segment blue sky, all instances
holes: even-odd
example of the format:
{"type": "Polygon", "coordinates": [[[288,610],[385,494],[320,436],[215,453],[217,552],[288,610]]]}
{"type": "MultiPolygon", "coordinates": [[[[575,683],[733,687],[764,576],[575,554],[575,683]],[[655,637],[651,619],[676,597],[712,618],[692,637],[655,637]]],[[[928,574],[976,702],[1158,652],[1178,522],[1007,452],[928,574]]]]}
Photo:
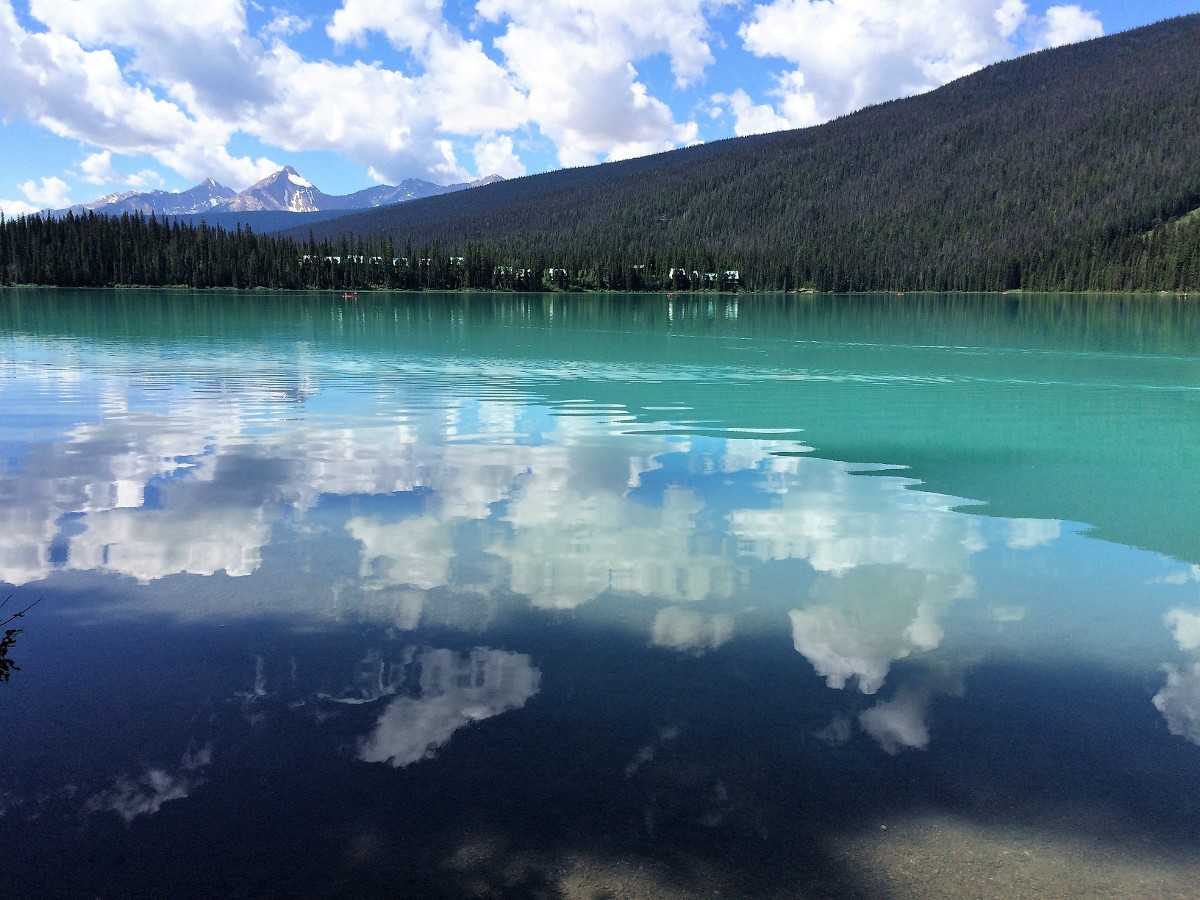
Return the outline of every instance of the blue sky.
{"type": "Polygon", "coordinates": [[[0,210],[11,215],[87,201],[122,190],[186,189],[208,176],[239,190],[288,163],[327,193],[340,194],[413,176],[445,184],[495,173],[507,177],[619,159],[736,135],[813,125],[873,103],[928,90],[997,60],[1200,11],[1200,0],[1102,0],[1068,3],[1026,0],[381,0],[0,0],[0,210]]]}

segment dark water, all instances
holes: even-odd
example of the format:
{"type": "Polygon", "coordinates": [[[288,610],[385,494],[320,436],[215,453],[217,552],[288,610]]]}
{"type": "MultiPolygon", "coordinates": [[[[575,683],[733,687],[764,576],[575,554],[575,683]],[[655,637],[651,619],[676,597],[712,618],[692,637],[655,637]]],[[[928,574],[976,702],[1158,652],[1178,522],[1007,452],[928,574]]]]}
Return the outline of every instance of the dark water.
{"type": "Polygon", "coordinates": [[[651,897],[684,896],[1191,896],[1200,871],[1200,306],[1165,298],[987,297],[656,298],[585,296],[365,295],[357,304],[317,295],[19,291],[0,292],[0,587],[12,612],[39,598],[12,653],[21,669],[0,690],[0,861],[22,896],[651,897]]]}

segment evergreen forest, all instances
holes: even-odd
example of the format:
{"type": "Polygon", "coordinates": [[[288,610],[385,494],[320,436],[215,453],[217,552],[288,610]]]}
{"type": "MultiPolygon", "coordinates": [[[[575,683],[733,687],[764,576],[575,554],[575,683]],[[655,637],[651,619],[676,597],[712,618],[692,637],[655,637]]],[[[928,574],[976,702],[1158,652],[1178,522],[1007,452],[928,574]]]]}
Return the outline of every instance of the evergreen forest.
{"type": "Polygon", "coordinates": [[[0,280],[13,284],[372,289],[899,291],[1200,291],[1200,14],[999,63],[926,94],[882,104],[817,127],[717,142],[631,160],[532,176],[321,221],[272,234],[134,216],[73,215],[0,220],[0,280]]]}

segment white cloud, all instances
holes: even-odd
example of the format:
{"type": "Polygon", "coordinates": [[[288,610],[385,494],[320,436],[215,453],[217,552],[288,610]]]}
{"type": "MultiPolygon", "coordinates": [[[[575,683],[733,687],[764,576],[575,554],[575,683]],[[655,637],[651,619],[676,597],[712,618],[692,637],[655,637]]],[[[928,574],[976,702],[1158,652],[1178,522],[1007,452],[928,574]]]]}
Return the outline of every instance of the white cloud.
{"type": "Polygon", "coordinates": [[[150,84],[163,88],[193,114],[223,116],[231,109],[265,101],[269,96],[269,86],[257,77],[262,57],[262,44],[248,35],[244,0],[175,0],[167,10],[158,0],[90,0],[86,4],[71,0],[32,0],[29,11],[54,33],[69,38],[88,48],[117,47],[132,51],[131,70],[141,74],[150,84]]]}
{"type": "Polygon", "coordinates": [[[840,746],[849,741],[852,732],[850,717],[843,715],[836,715],[827,726],[812,733],[814,737],[831,746],[840,746]]]}
{"type": "MultiPolygon", "coordinates": [[[[796,69],[776,74],[777,115],[794,127],[821,122],[870,104],[926,91],[1026,49],[1051,46],[1101,34],[1099,18],[1077,6],[1052,7],[1043,19],[1032,18],[1023,0],[773,0],[757,5],[739,32],[746,49],[759,57],[784,59],[796,69]],[[1013,43],[1024,33],[1031,34],[1027,47],[1013,43]]],[[[769,120],[765,113],[743,103],[741,117],[736,106],[732,111],[745,132],[769,120]]]]}
{"type": "Polygon", "coordinates": [[[111,151],[105,150],[88,155],[79,165],[79,175],[86,183],[96,185],[109,185],[118,184],[132,189],[141,190],[162,186],[162,176],[157,172],[147,168],[132,174],[116,169],[113,164],[111,151]]]}
{"type": "Polygon", "coordinates": [[[253,119],[239,123],[244,131],[287,151],[328,150],[373,167],[393,183],[416,172],[446,180],[461,180],[469,175],[455,160],[449,144],[439,136],[438,112],[428,102],[418,82],[399,72],[359,61],[346,66],[328,62],[308,62],[291,49],[277,44],[264,64],[264,73],[276,87],[272,103],[257,110],[253,119]]]}
{"type": "Polygon", "coordinates": [[[69,194],[70,188],[63,180],[55,176],[51,176],[41,179],[40,185],[36,182],[31,180],[18,185],[23,194],[33,203],[43,207],[57,208],[66,206],[70,204],[69,194]]]}
{"type": "Polygon", "coordinates": [[[677,123],[666,103],[652,95],[633,64],[661,52],[667,55],[678,86],[696,82],[713,59],[707,38],[708,28],[702,0],[685,0],[672,4],[647,4],[631,0],[589,0],[579,3],[564,0],[481,0],[477,7],[484,20],[505,24],[505,32],[495,42],[516,82],[528,96],[530,117],[555,145],[562,165],[581,165],[666,149],[693,141],[697,132],[694,122],[677,123]]]}
{"type": "Polygon", "coordinates": [[[362,0],[346,0],[334,14],[326,32],[336,44],[361,43],[369,32],[380,32],[398,49],[412,51],[422,71],[413,75],[424,106],[433,112],[439,130],[455,134],[472,135],[518,128],[527,120],[525,98],[512,84],[509,74],[486,54],[480,41],[467,39],[445,21],[440,2],[412,0],[383,4],[362,0]]]}
{"type": "Polygon", "coordinates": [[[8,501],[0,511],[0,580],[17,587],[46,577],[53,569],[50,559],[51,544],[59,529],[57,523],[58,513],[51,490],[17,486],[10,481],[3,486],[9,488],[8,501]]]}
{"type": "MultiPolygon", "coordinates": [[[[236,157],[227,149],[238,132],[285,151],[329,150],[374,169],[394,182],[418,174],[444,181],[461,180],[470,174],[457,162],[451,136],[482,138],[521,127],[527,120],[524,97],[502,67],[487,57],[479,42],[464,39],[442,21],[437,9],[415,33],[423,42],[415,49],[421,69],[410,76],[377,63],[308,61],[282,41],[306,24],[292,16],[277,17],[263,33],[268,45],[249,34],[241,0],[192,0],[166,8],[149,0],[99,0],[85,5],[63,0],[34,0],[30,13],[47,26],[46,32],[26,32],[19,24],[8,0],[0,0],[0,101],[6,114],[23,117],[56,133],[112,155],[147,155],[191,180],[210,176],[240,188],[280,167],[273,158],[236,157]]],[[[331,36],[348,38],[372,23],[347,24],[343,9],[330,27],[331,36]]],[[[387,34],[401,44],[402,30],[388,24],[387,34]]],[[[376,24],[395,23],[394,11],[388,9],[376,24]]],[[[510,150],[509,172],[519,166],[510,150]]],[[[363,6],[350,0],[347,11],[363,6]]]]}
{"type": "Polygon", "coordinates": [[[1102,36],[1104,32],[1102,23],[1095,12],[1087,11],[1076,5],[1050,7],[1047,11],[1045,17],[1034,22],[1035,36],[1032,49],[1039,49],[1056,47],[1102,36]]]}
{"type": "Polygon", "coordinates": [[[743,89],[739,88],[730,94],[713,94],[711,101],[719,106],[728,106],[734,118],[734,132],[737,137],[783,130],[793,127],[798,127],[807,123],[794,121],[778,112],[768,104],[755,104],[751,98],[743,89]]]}
{"type": "Polygon", "coordinates": [[[1007,39],[1013,35],[1028,18],[1028,8],[1026,3],[1021,0],[1004,0],[993,15],[999,27],[1001,35],[1007,39]]]}
{"type": "Polygon", "coordinates": [[[157,510],[121,508],[86,515],[82,521],[87,529],[71,541],[72,567],[122,573],[145,583],[173,574],[212,575],[221,570],[231,577],[243,577],[252,574],[261,562],[261,549],[270,538],[270,524],[258,509],[219,508],[205,511],[203,515],[185,507],[157,510]]]}
{"type": "Polygon", "coordinates": [[[277,11],[275,17],[263,28],[262,33],[267,38],[283,38],[307,32],[312,26],[313,22],[311,18],[305,18],[283,11],[277,11]]]}
{"type": "Polygon", "coordinates": [[[101,185],[115,183],[121,175],[112,166],[112,151],[106,150],[88,155],[80,165],[83,180],[90,184],[101,185]]]}
{"type": "Polygon", "coordinates": [[[0,211],[6,218],[13,218],[38,212],[41,207],[23,200],[9,199],[0,199],[0,211]]]}
{"type": "Polygon", "coordinates": [[[354,43],[363,44],[369,31],[381,32],[396,46],[411,49],[419,49],[443,28],[442,3],[438,0],[391,0],[386,4],[371,0],[343,0],[342,6],[335,11],[326,30],[327,35],[337,44],[354,43]]]}
{"type": "Polygon", "coordinates": [[[733,4],[731,0],[678,0],[672,3],[646,3],[641,0],[479,0],[478,11],[483,18],[492,22],[509,21],[509,35],[516,30],[526,30],[541,37],[548,45],[560,41],[567,47],[592,51],[610,50],[621,64],[661,53],[668,57],[677,86],[683,87],[699,80],[714,60],[710,44],[710,31],[705,12],[733,4]]]}
{"type": "MultiPolygon", "coordinates": [[[[563,165],[582,165],[670,149],[697,141],[699,124],[672,109],[666,92],[692,89],[704,80],[724,42],[711,23],[727,7],[746,15],[738,34],[750,53],[787,64],[769,76],[774,86],[761,98],[736,85],[711,97],[739,135],[815,124],[865,104],[927,89],[1025,49],[1053,46],[1102,33],[1099,18],[1079,5],[1058,5],[1035,17],[1022,0],[773,0],[746,9],[734,0],[682,0],[650,4],[637,0],[479,0],[472,23],[439,0],[343,0],[322,23],[337,55],[327,61],[303,56],[289,41],[320,21],[282,8],[252,34],[244,0],[184,0],[166,6],[154,0],[30,0],[29,15],[45,29],[23,29],[9,0],[0,0],[0,106],[5,114],[33,122],[98,154],[110,153],[111,176],[121,167],[115,157],[146,155],[192,181],[210,176],[240,188],[278,168],[277,154],[316,150],[335,153],[392,183],[414,175],[446,182],[494,172],[511,177],[527,171],[521,155],[549,140],[563,165]],[[378,33],[400,51],[385,62],[353,58],[378,33]],[[253,157],[229,151],[241,135],[254,138],[268,149],[253,157]],[[657,85],[650,71],[665,59],[674,85],[657,85]],[[489,44],[467,33],[484,21],[499,35],[489,44]],[[464,168],[469,153],[477,171],[464,168]]],[[[85,169],[81,177],[91,183],[152,184],[146,173],[121,179],[85,169]]],[[[2,201],[9,212],[28,211],[21,200],[2,201]]]]}
{"type": "MultiPolygon", "coordinates": [[[[19,26],[10,2],[0,2],[0,102],[8,115],[23,117],[63,137],[118,154],[150,154],[173,169],[177,162],[204,155],[219,163],[225,149],[234,127],[215,119],[189,116],[175,101],[158,97],[150,87],[127,78],[111,49],[88,49],[80,42],[126,38],[136,45],[128,26],[114,20],[112,33],[104,32],[105,17],[131,11],[116,3],[66,4],[58,0],[46,0],[33,11],[63,29],[31,34],[19,26]]],[[[201,69],[221,55],[197,44],[198,39],[175,32],[176,54],[167,53],[163,58],[186,57],[201,69]]],[[[222,178],[241,173],[228,166],[204,172],[222,178]]],[[[236,77],[242,83],[254,82],[243,69],[236,77]]],[[[176,171],[195,177],[197,171],[181,165],[176,171]]],[[[143,27],[150,28],[155,16],[143,27]]]]}
{"type": "Polygon", "coordinates": [[[494,137],[483,138],[474,145],[473,152],[476,170],[482,178],[494,174],[507,178],[514,178],[526,174],[526,168],[515,153],[513,139],[508,134],[494,137]]]}
{"type": "Polygon", "coordinates": [[[461,728],[523,706],[539,690],[540,672],[526,655],[478,647],[466,655],[443,649],[430,649],[415,654],[414,662],[420,669],[418,693],[415,697],[403,696],[391,701],[379,719],[371,735],[360,742],[358,757],[365,762],[386,762],[395,767],[402,767],[431,757],[461,728]]]}
{"type": "Polygon", "coordinates": [[[451,564],[457,554],[454,544],[454,520],[440,521],[435,515],[387,523],[361,517],[351,518],[345,525],[349,534],[362,544],[362,574],[385,586],[408,585],[427,590],[444,585],[449,581],[451,564]]]}

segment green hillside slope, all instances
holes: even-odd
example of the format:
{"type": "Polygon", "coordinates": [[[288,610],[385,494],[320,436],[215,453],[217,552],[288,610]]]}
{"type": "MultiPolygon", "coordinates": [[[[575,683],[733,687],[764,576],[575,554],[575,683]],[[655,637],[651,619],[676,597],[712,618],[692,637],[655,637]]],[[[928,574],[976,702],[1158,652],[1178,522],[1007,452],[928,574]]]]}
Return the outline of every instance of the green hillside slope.
{"type": "Polygon", "coordinates": [[[928,94],[877,106],[819,127],[706,145],[624,162],[535,176],[320,223],[311,230],[318,239],[351,235],[421,248],[437,245],[465,258],[472,247],[511,266],[591,271],[614,288],[679,269],[688,273],[738,270],[742,284],[767,290],[811,285],[825,289],[1178,289],[1196,286],[1196,222],[1161,228],[1200,204],[1200,14],[997,64],[928,94]]]}

